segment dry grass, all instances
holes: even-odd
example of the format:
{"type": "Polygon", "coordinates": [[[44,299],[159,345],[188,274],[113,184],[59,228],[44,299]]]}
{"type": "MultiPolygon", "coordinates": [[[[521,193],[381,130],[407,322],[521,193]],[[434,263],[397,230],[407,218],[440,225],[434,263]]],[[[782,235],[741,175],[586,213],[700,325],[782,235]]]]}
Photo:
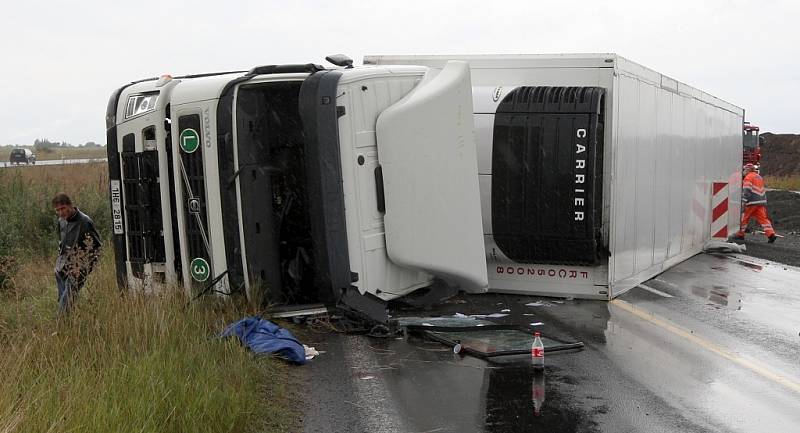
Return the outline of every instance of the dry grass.
{"type": "Polygon", "coordinates": [[[255,358],[234,341],[213,338],[226,324],[248,313],[234,304],[211,299],[186,306],[186,299],[178,289],[160,296],[121,295],[115,288],[112,259],[108,253],[93,274],[70,315],[59,317],[56,312],[56,297],[50,263],[44,260],[28,263],[23,267],[16,289],[0,298],[0,382],[0,431],[5,432],[210,432],[291,431],[290,418],[285,396],[286,366],[268,358],[255,358]]]}
{"type": "Polygon", "coordinates": [[[44,165],[22,169],[7,169],[22,180],[26,182],[47,185],[56,193],[59,189],[69,195],[75,195],[81,190],[90,189],[104,193],[108,193],[108,164],[101,162],[85,164],[44,165]]]}
{"type": "Polygon", "coordinates": [[[0,296],[0,432],[277,432],[294,431],[297,418],[290,414],[286,385],[290,367],[274,359],[254,357],[234,341],[214,338],[226,324],[251,313],[244,304],[209,298],[188,304],[182,290],[168,287],[162,295],[121,294],[116,287],[112,251],[107,247],[69,316],[58,316],[53,268],[56,240],[53,213],[49,203],[52,193],[60,189],[72,194],[81,208],[98,207],[89,214],[98,222],[108,212],[106,171],[103,165],[39,167],[9,175],[0,171],[0,256],[14,256],[18,267],[6,273],[7,282],[0,296]]]}
{"type": "Polygon", "coordinates": [[[61,190],[72,196],[77,196],[79,192],[87,190],[107,192],[108,188],[108,166],[104,163],[89,163],[87,164],[74,164],[42,166],[30,166],[23,170],[9,170],[9,176],[15,176],[29,184],[39,184],[48,186],[55,192],[61,190]]]}
{"type": "Polygon", "coordinates": [[[800,175],[792,175],[790,176],[765,176],[764,178],[766,186],[770,188],[777,189],[796,191],[800,191],[800,175]]]}
{"type": "Polygon", "coordinates": [[[61,191],[66,192],[77,206],[94,220],[101,235],[108,236],[111,222],[110,207],[108,200],[108,174],[106,164],[93,163],[91,164],[47,166],[39,166],[22,169],[0,169],[0,250],[0,255],[11,255],[23,257],[34,257],[51,254],[57,246],[56,217],[51,205],[51,200],[55,193],[61,191]]]}

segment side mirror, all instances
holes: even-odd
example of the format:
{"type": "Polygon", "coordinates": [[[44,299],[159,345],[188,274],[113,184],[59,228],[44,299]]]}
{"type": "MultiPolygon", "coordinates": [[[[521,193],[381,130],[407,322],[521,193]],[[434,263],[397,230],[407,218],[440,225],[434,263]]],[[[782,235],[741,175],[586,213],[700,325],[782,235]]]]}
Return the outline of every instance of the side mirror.
{"type": "Polygon", "coordinates": [[[335,55],[330,55],[325,58],[327,61],[337,66],[348,68],[352,68],[353,60],[347,56],[343,54],[333,54],[335,55]]]}

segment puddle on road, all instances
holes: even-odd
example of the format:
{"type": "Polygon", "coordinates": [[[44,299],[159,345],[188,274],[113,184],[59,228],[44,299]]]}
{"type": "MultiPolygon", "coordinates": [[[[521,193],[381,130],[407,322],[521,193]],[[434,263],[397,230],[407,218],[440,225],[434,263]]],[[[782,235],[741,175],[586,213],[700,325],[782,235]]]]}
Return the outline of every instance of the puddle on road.
{"type": "MultiPolygon", "coordinates": [[[[405,408],[417,418],[429,418],[415,427],[433,427],[430,432],[441,426],[433,420],[450,407],[455,407],[449,412],[464,413],[472,404],[476,409],[475,427],[456,426],[465,420],[452,424],[445,431],[467,431],[504,432],[546,431],[551,432],[599,432],[598,418],[608,412],[604,398],[587,390],[586,383],[574,376],[574,368],[564,369],[563,365],[569,365],[568,358],[578,354],[570,352],[551,355],[551,362],[541,371],[530,366],[530,355],[503,356],[491,363],[471,357],[454,354],[450,347],[444,346],[449,353],[439,352],[443,346],[426,340],[417,334],[412,334],[401,340],[394,340],[389,348],[396,352],[394,360],[403,360],[402,370],[386,371],[389,383],[405,383],[412,381],[419,386],[413,389],[414,399],[426,399],[428,404],[405,408]],[[451,383],[445,402],[431,384],[451,383]]],[[[602,302],[571,301],[554,304],[552,308],[540,309],[525,306],[530,300],[509,303],[510,317],[515,323],[527,323],[531,321],[525,314],[532,311],[547,324],[544,334],[563,339],[577,331],[592,340],[602,340],[609,316],[608,305],[602,302]],[[556,330],[562,328],[567,331],[564,335],[556,330]]],[[[525,342],[519,342],[507,335],[495,336],[491,340],[503,347],[530,347],[530,335],[525,333],[525,342]]],[[[453,319],[441,318],[443,322],[453,319]]]]}
{"type": "MultiPolygon", "coordinates": [[[[545,370],[535,370],[529,365],[488,370],[488,383],[486,401],[485,428],[487,432],[548,431],[546,432],[587,432],[598,431],[598,424],[591,419],[592,413],[587,413],[573,405],[574,396],[569,393],[565,396],[561,389],[562,386],[571,387],[574,380],[562,377],[557,369],[549,367],[545,370]]],[[[606,413],[607,407],[600,405],[593,409],[594,413],[606,413]]]]}
{"type": "MultiPolygon", "coordinates": [[[[732,262],[740,266],[759,272],[763,270],[764,266],[738,259],[730,256],[717,254],[708,254],[708,256],[715,258],[721,261],[732,262]]],[[[721,265],[719,266],[711,266],[711,269],[723,271],[727,271],[729,267],[721,265]]]]}
{"type": "Polygon", "coordinates": [[[693,285],[691,288],[692,294],[705,300],[711,301],[705,304],[718,309],[741,310],[742,308],[742,297],[741,293],[731,290],[725,286],[715,285],[709,288],[693,285]]]}
{"type": "MultiPolygon", "coordinates": [[[[369,392],[374,386],[386,386],[399,419],[407,420],[406,431],[515,432],[541,431],[554,432],[599,432],[599,425],[595,418],[608,412],[602,396],[591,395],[580,389],[585,385],[569,370],[557,365],[547,365],[544,370],[532,368],[529,356],[506,357],[509,363],[491,364],[473,357],[454,354],[451,349],[413,334],[394,339],[372,340],[367,346],[368,352],[382,356],[358,357],[369,361],[351,370],[350,374],[360,393],[369,392]]],[[[358,403],[360,409],[372,407],[365,403],[358,403]]],[[[553,362],[557,364],[556,357],[572,355],[552,355],[553,362]]],[[[366,398],[380,400],[379,395],[366,398]]]]}

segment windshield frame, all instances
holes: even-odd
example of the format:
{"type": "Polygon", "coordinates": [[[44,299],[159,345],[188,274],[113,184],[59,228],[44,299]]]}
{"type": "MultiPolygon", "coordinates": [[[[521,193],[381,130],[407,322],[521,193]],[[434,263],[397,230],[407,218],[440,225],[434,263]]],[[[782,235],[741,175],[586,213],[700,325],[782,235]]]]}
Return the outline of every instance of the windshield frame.
{"type": "Polygon", "coordinates": [[[759,130],[743,130],[743,147],[749,149],[754,149],[759,147],[759,130]]]}

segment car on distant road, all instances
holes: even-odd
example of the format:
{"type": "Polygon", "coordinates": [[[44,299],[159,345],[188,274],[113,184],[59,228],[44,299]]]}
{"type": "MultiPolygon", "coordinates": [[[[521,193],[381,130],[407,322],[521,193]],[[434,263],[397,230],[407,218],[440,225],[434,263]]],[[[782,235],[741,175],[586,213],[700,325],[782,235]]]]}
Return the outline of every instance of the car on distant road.
{"type": "Polygon", "coordinates": [[[9,160],[11,164],[19,164],[24,163],[27,165],[36,163],[36,156],[31,150],[22,148],[18,148],[12,150],[10,154],[9,160]]]}

